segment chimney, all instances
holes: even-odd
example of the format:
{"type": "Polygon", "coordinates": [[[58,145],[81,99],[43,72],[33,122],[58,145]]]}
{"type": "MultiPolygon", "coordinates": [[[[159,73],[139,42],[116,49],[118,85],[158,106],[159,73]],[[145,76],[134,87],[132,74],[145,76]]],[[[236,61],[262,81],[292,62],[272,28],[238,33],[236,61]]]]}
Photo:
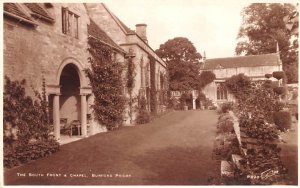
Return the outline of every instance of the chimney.
{"type": "Polygon", "coordinates": [[[146,32],[146,29],[147,25],[145,24],[136,24],[136,31],[137,35],[145,42],[148,43],[146,32]]]}

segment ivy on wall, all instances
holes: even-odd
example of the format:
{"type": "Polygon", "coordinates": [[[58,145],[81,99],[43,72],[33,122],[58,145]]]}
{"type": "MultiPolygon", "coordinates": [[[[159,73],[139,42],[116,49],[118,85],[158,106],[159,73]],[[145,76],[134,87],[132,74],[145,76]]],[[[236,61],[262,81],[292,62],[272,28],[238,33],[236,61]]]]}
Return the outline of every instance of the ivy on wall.
{"type": "Polygon", "coordinates": [[[129,98],[129,111],[130,123],[132,122],[133,108],[134,99],[133,99],[132,95],[133,89],[135,85],[135,65],[132,59],[132,57],[129,57],[128,60],[127,77],[127,81],[126,85],[128,90],[129,98]]]}
{"type": "Polygon", "coordinates": [[[156,88],[156,83],[155,85],[156,81],[155,76],[156,76],[155,71],[155,61],[153,57],[150,57],[150,107],[151,113],[156,114],[157,112],[157,105],[156,88]]]}
{"type": "Polygon", "coordinates": [[[125,109],[125,103],[126,101],[123,95],[122,72],[123,69],[121,64],[117,63],[113,57],[114,56],[114,52],[112,48],[108,46],[98,42],[97,39],[90,37],[88,40],[89,47],[88,50],[91,56],[88,60],[91,66],[91,69],[86,69],[86,73],[90,80],[91,85],[93,93],[95,97],[94,103],[92,106],[95,113],[95,117],[101,124],[105,125],[108,130],[111,130],[119,126],[123,123],[123,117],[125,109]]]}

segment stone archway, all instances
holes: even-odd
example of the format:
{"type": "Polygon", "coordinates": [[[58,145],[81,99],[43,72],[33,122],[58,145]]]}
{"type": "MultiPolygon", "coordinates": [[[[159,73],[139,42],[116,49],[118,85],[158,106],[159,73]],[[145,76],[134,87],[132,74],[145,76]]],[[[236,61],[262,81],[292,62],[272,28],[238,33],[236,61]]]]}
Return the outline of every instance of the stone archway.
{"type": "MultiPolygon", "coordinates": [[[[59,99],[60,109],[60,123],[67,124],[73,123],[75,122],[79,122],[81,119],[80,114],[81,116],[80,91],[80,80],[79,76],[77,72],[77,67],[73,64],[67,64],[63,69],[60,76],[60,84],[59,82],[61,94],[59,99]]],[[[61,128],[60,132],[63,133],[66,130],[62,130],[62,124],[60,128],[61,128]]],[[[80,132],[80,131],[76,132],[79,136],[80,132]]],[[[72,130],[69,130],[65,132],[68,132],[72,130]]],[[[77,130],[79,129],[74,129],[77,130]]]]}
{"type": "Polygon", "coordinates": [[[82,66],[79,62],[72,58],[68,58],[64,61],[63,61],[57,72],[56,83],[53,85],[48,85],[47,87],[49,95],[49,105],[52,107],[51,112],[52,112],[51,116],[53,121],[54,129],[54,135],[57,140],[60,140],[60,135],[62,124],[69,123],[73,121],[79,122],[79,131],[83,137],[87,137],[87,111],[88,107],[87,102],[87,96],[92,94],[91,89],[87,84],[88,78],[84,75],[84,71],[82,66]]]}

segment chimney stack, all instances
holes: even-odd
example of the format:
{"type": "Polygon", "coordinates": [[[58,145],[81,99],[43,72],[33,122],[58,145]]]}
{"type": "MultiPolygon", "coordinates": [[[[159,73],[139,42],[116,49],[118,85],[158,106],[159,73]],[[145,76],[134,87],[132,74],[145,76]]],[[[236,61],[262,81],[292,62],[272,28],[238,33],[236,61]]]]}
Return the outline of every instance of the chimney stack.
{"type": "Polygon", "coordinates": [[[146,32],[146,29],[147,25],[145,24],[136,24],[136,32],[139,37],[147,43],[148,43],[146,32]]]}

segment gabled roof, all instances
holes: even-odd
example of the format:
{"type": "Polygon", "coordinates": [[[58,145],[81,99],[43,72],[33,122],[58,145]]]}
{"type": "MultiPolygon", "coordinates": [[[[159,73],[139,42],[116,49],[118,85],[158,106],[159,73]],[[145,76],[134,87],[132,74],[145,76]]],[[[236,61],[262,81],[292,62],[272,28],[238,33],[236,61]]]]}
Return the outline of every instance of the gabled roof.
{"type": "Polygon", "coordinates": [[[277,66],[281,64],[281,62],[277,53],[273,53],[269,54],[256,55],[242,56],[230,57],[224,58],[206,59],[204,63],[203,69],[217,69],[222,67],[224,68],[228,68],[247,67],[268,66],[277,66]]]}
{"type": "Polygon", "coordinates": [[[24,10],[22,10],[14,3],[4,3],[4,14],[9,16],[17,18],[16,17],[22,18],[23,20],[33,24],[32,21],[33,20],[22,11],[24,10]]]}
{"type": "Polygon", "coordinates": [[[136,34],[136,33],[124,24],[118,17],[114,15],[114,13],[109,10],[107,6],[103,3],[101,3],[103,6],[112,17],[121,28],[124,32],[126,34],[136,34]]]}
{"type": "Polygon", "coordinates": [[[112,47],[121,52],[126,53],[123,49],[118,46],[105,32],[91,19],[90,20],[90,24],[88,26],[88,34],[93,37],[97,39],[101,42],[112,47]]]}
{"type": "Polygon", "coordinates": [[[32,11],[32,15],[35,16],[39,17],[47,21],[54,22],[54,20],[47,12],[43,7],[42,9],[42,6],[37,3],[24,3],[25,6],[32,11]]]}

